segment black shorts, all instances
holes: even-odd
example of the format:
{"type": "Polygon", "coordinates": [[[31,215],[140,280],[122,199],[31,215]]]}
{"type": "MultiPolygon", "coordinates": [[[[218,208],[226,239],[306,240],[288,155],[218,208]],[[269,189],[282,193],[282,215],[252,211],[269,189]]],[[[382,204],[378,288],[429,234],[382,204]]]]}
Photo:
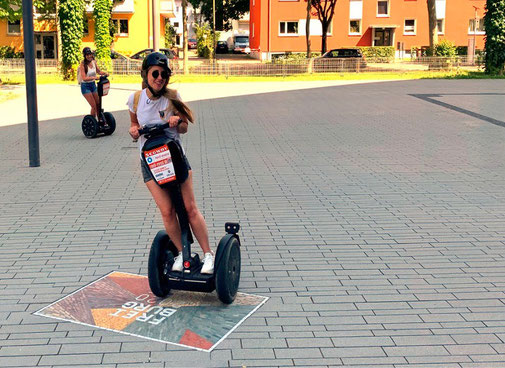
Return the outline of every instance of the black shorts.
{"type": "MultiPolygon", "coordinates": [[[[151,180],[153,180],[152,176],[147,165],[144,160],[141,159],[141,169],[144,182],[145,183],[146,183],[151,180]]],[[[188,160],[186,156],[184,154],[184,159],[188,168],[188,170],[191,170],[191,167],[188,160]]]]}

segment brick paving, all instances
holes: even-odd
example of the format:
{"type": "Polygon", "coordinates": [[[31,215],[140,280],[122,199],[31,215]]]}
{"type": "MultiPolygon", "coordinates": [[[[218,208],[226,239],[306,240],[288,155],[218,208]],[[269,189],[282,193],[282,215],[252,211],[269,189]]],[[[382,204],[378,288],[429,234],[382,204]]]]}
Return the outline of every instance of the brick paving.
{"type": "Polygon", "coordinates": [[[28,168],[26,124],[0,127],[0,193],[0,367],[8,367],[382,367],[505,367],[505,168],[504,153],[505,129],[494,121],[505,122],[505,88],[501,80],[423,80],[349,85],[197,100],[192,102],[198,121],[184,141],[194,173],[196,197],[209,226],[210,239],[214,244],[222,236],[224,221],[240,221],[243,265],[240,291],[269,296],[270,300],[209,354],[32,315],[37,310],[114,270],[146,275],[150,242],[162,225],[156,209],[140,178],[137,148],[127,136],[127,110],[113,112],[119,124],[115,135],[89,140],[80,133],[80,115],[43,121],[40,125],[41,168],[28,168]]]}

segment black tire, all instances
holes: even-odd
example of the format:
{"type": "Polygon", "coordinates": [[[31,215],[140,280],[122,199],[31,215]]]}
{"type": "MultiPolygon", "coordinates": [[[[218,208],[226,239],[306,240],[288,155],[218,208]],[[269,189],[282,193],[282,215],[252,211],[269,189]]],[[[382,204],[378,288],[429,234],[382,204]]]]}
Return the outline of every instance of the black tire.
{"type": "Polygon", "coordinates": [[[233,237],[225,245],[225,249],[223,249],[223,254],[215,272],[216,276],[215,283],[216,281],[216,291],[219,299],[226,304],[231,304],[234,300],[237,292],[240,279],[241,258],[240,251],[240,245],[237,238],[233,237]]]}
{"type": "Polygon", "coordinates": [[[94,116],[90,115],[86,115],[83,119],[81,127],[82,127],[83,134],[88,138],[94,138],[97,136],[98,130],[98,123],[94,116]]]}
{"type": "Polygon", "coordinates": [[[158,297],[164,297],[168,295],[170,291],[166,279],[166,274],[172,267],[177,250],[175,246],[170,239],[166,232],[162,230],[158,232],[152,244],[149,255],[148,264],[148,280],[151,291],[158,297]]]}
{"type": "Polygon", "coordinates": [[[104,115],[106,121],[109,127],[110,128],[105,129],[104,132],[105,135],[112,135],[116,128],[116,122],[114,116],[109,112],[105,112],[104,115]]]}

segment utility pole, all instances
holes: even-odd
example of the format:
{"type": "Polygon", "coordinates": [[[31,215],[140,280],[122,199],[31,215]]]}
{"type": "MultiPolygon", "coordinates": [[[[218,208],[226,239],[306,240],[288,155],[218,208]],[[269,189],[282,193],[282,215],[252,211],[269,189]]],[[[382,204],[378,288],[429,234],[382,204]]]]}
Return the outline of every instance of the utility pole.
{"type": "Polygon", "coordinates": [[[37,104],[36,79],[36,67],[35,62],[34,39],[33,14],[33,5],[32,0],[22,0],[23,16],[23,39],[25,62],[25,77],[27,104],[28,126],[29,163],[29,167],[40,167],[39,138],[37,104]]]}
{"type": "Polygon", "coordinates": [[[479,8],[475,6],[473,6],[474,8],[474,34],[473,51],[473,56],[475,60],[476,48],[476,38],[477,28],[478,16],[477,11],[479,8]]]}
{"type": "Polygon", "coordinates": [[[215,21],[216,23],[215,10],[215,0],[213,0],[213,54],[212,56],[215,63],[216,55],[216,38],[215,36],[216,32],[216,28],[215,21]]]}
{"type": "Polygon", "coordinates": [[[184,75],[189,73],[188,58],[188,43],[187,38],[188,34],[187,25],[187,0],[182,0],[182,9],[183,37],[183,49],[184,53],[183,60],[183,71],[184,75]]]}
{"type": "Polygon", "coordinates": [[[159,51],[160,28],[160,21],[159,4],[159,0],[152,0],[152,13],[153,21],[152,19],[153,29],[153,47],[154,51],[159,51]]]}

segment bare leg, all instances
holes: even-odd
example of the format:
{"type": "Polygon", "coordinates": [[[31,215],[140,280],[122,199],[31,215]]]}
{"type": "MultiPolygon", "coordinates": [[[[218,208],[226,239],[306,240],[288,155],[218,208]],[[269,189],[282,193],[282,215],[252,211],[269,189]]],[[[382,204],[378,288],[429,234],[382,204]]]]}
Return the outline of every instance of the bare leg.
{"type": "Polygon", "coordinates": [[[208,232],[204,217],[203,216],[197,207],[193,189],[192,175],[192,171],[190,169],[188,179],[181,185],[181,190],[183,197],[185,207],[188,214],[189,221],[194,234],[200,245],[204,253],[212,252],[211,251],[209,244],[208,232]]]}
{"type": "Polygon", "coordinates": [[[151,193],[161,213],[164,226],[170,238],[179,251],[182,251],[181,231],[179,224],[177,220],[175,209],[173,205],[168,192],[160,187],[154,180],[150,180],[145,184],[151,193]]]}
{"type": "Polygon", "coordinates": [[[97,118],[98,120],[99,116],[99,110],[98,112],[99,101],[99,97],[97,92],[93,92],[92,94],[95,102],[95,106],[94,111],[95,109],[95,115],[97,118]]]}
{"type": "Polygon", "coordinates": [[[96,115],[97,105],[95,99],[92,93],[87,93],[83,95],[91,107],[91,112],[90,114],[95,117],[98,115],[96,115]]]}

